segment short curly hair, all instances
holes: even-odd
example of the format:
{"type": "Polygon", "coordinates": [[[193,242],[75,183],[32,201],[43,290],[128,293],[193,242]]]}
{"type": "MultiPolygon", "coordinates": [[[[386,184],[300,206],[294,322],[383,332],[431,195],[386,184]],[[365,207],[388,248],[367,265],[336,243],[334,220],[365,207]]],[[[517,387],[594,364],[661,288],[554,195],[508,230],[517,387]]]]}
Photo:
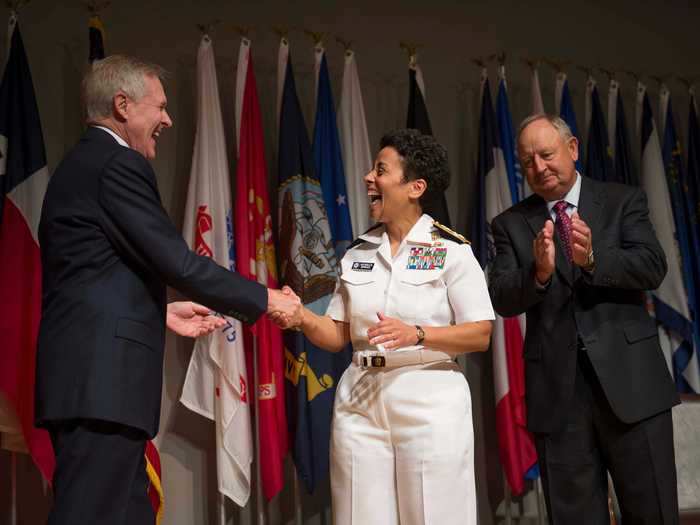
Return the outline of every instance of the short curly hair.
{"type": "Polygon", "coordinates": [[[404,180],[425,179],[428,188],[419,201],[422,208],[426,211],[448,187],[450,183],[450,174],[448,164],[447,150],[430,135],[426,135],[415,129],[398,129],[387,132],[380,140],[380,149],[387,147],[395,149],[401,158],[404,180]]]}

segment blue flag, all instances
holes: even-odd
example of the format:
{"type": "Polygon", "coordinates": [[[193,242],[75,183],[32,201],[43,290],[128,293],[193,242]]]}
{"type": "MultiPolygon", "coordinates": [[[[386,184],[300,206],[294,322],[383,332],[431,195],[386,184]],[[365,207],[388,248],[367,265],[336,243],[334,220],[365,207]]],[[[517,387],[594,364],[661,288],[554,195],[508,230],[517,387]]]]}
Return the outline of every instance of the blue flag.
{"type": "Polygon", "coordinates": [[[627,185],[639,186],[639,179],[636,171],[633,166],[626,118],[624,110],[623,100],[618,84],[616,95],[615,130],[614,167],[615,177],[617,181],[627,185]]]}
{"type": "MultiPolygon", "coordinates": [[[[670,97],[667,93],[668,98],[666,109],[665,122],[662,145],[662,155],[671,201],[676,234],[682,262],[683,278],[688,299],[691,320],[699,318],[698,285],[700,285],[700,262],[698,258],[700,254],[697,231],[691,228],[689,204],[687,197],[685,175],[683,170],[680,143],[677,136],[670,97]]],[[[693,392],[682,373],[691,361],[693,348],[688,352],[674,352],[674,364],[677,389],[681,392],[693,392]]],[[[695,322],[692,327],[693,331],[693,346],[697,349],[700,341],[699,324],[695,322]]]]}
{"type": "Polygon", "coordinates": [[[338,258],[342,257],[353,238],[342,158],[335,111],[325,50],[321,60],[318,81],[318,87],[313,149],[315,167],[320,180],[326,209],[332,237],[338,258]]]}
{"type": "MultiPolygon", "coordinates": [[[[432,135],[432,129],[422,88],[422,75],[417,65],[409,68],[409,97],[406,128],[417,129],[423,134],[428,135],[432,135]]],[[[427,202],[426,207],[423,211],[429,214],[436,220],[446,226],[451,227],[451,222],[449,216],[449,212],[444,192],[437,194],[431,192],[429,201],[427,202]]]]}
{"type": "Polygon", "coordinates": [[[560,107],[560,116],[569,126],[573,135],[578,139],[579,145],[579,156],[576,162],[576,169],[581,173],[583,173],[583,166],[582,162],[583,154],[583,145],[579,135],[573,103],[570,93],[567,79],[563,83],[560,107]]]}
{"type": "MultiPolygon", "coordinates": [[[[279,146],[279,250],[281,283],[290,286],[308,308],[320,315],[324,314],[335,287],[337,276],[337,262],[320,183],[316,176],[311,148],[296,90],[290,58],[287,63],[281,104],[279,146]]],[[[298,475],[310,493],[328,476],[331,414],[337,382],[348,364],[347,355],[330,353],[313,346],[300,332],[286,331],[284,337],[288,394],[288,420],[293,438],[292,449],[298,475]]]]}
{"type": "Polygon", "coordinates": [[[586,160],[585,173],[588,176],[596,180],[608,182],[617,181],[614,173],[613,168],[607,130],[601,105],[597,86],[594,85],[591,93],[591,120],[588,134],[587,151],[588,155],[586,160]]]}
{"type": "Polygon", "coordinates": [[[687,196],[688,200],[689,220],[691,229],[698,232],[698,226],[700,223],[700,129],[697,112],[695,95],[691,91],[689,109],[688,142],[687,196]]]}
{"type": "Polygon", "coordinates": [[[499,82],[496,111],[499,143],[502,149],[509,182],[510,191],[512,198],[512,204],[517,203],[522,196],[520,190],[523,184],[520,166],[518,161],[511,115],[509,107],[506,82],[503,73],[499,82]]]}

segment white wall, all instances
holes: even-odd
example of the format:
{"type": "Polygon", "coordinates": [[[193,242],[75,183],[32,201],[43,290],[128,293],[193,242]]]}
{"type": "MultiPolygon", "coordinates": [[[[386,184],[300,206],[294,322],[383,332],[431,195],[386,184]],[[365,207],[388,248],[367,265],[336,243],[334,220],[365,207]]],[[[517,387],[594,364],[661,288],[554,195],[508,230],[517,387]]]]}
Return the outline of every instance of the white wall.
{"type": "MultiPolygon", "coordinates": [[[[352,41],[357,55],[372,145],[376,145],[383,131],[405,124],[407,93],[406,57],[399,48],[399,40],[416,41],[427,87],[427,103],[436,137],[448,147],[453,180],[447,199],[456,228],[466,233],[472,206],[478,110],[479,71],[469,60],[504,50],[508,53],[510,102],[516,124],[529,111],[528,69],[519,61],[522,56],[571,60],[568,70],[580,129],[584,118],[585,75],[576,66],[602,66],[648,74],[694,75],[699,70],[697,61],[700,9],[677,0],[639,3],[634,1],[534,2],[384,1],[331,2],[327,1],[246,1],[118,0],[104,12],[107,51],[133,54],[163,65],[172,74],[166,88],[175,127],[162,135],[155,167],[164,203],[175,223],[181,225],[194,137],[194,73],[196,52],[200,35],[194,24],[222,20],[213,33],[227,136],[233,152],[233,89],[239,39],[232,26],[237,24],[250,26],[264,121],[270,178],[276,178],[275,74],[278,39],[271,27],[282,24],[290,29],[291,48],[302,105],[309,116],[312,108],[312,42],[300,30],[326,31],[329,64],[337,102],[342,70],[342,48],[334,42],[336,34],[352,41]]],[[[78,87],[87,54],[87,13],[77,1],[35,2],[22,9],[20,22],[32,69],[43,124],[50,169],[81,134],[78,87]]],[[[213,448],[213,425],[177,404],[191,348],[189,341],[168,337],[161,431],[158,440],[163,462],[167,525],[216,523],[216,487],[213,448]]],[[[482,523],[492,523],[490,506],[501,498],[494,429],[490,355],[467,358],[467,373],[472,388],[477,436],[477,477],[482,523]]],[[[20,523],[41,523],[48,503],[29,465],[21,462],[20,523]]],[[[326,492],[304,500],[304,514],[309,523],[329,523],[326,492]]],[[[290,523],[294,516],[290,489],[271,507],[272,522],[290,523]]],[[[554,72],[544,66],[539,73],[547,110],[553,110],[554,72]]],[[[0,525],[7,509],[7,455],[0,455],[0,525]]],[[[687,117],[687,97],[681,83],[671,82],[675,108],[684,122],[687,117]]],[[[622,76],[626,110],[633,130],[634,88],[632,79],[622,76]]],[[[250,523],[250,512],[237,513],[229,507],[234,523],[250,523]]],[[[605,107],[607,80],[598,74],[605,107]]],[[[655,82],[649,81],[651,93],[656,94],[655,82]]]]}

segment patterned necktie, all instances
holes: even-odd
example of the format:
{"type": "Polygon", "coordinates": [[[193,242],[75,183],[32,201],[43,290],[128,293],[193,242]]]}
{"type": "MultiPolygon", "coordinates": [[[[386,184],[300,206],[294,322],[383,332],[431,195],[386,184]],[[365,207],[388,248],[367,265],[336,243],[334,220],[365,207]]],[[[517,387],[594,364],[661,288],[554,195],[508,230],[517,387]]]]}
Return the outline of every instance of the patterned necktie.
{"type": "Polygon", "coordinates": [[[571,235],[571,219],[566,212],[568,206],[567,202],[562,200],[556,203],[553,208],[555,212],[557,219],[555,224],[566,253],[567,260],[572,263],[572,251],[570,235],[571,235]]]}

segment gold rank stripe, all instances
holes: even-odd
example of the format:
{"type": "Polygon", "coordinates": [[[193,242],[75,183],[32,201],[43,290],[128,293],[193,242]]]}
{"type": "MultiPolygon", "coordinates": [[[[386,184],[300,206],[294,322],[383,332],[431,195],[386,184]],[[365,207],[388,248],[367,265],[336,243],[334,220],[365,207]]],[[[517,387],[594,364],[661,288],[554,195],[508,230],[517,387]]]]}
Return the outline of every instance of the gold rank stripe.
{"type": "Polygon", "coordinates": [[[472,244],[464,236],[458,233],[437,221],[435,219],[433,222],[433,226],[441,230],[458,239],[467,244],[472,244]]]}

